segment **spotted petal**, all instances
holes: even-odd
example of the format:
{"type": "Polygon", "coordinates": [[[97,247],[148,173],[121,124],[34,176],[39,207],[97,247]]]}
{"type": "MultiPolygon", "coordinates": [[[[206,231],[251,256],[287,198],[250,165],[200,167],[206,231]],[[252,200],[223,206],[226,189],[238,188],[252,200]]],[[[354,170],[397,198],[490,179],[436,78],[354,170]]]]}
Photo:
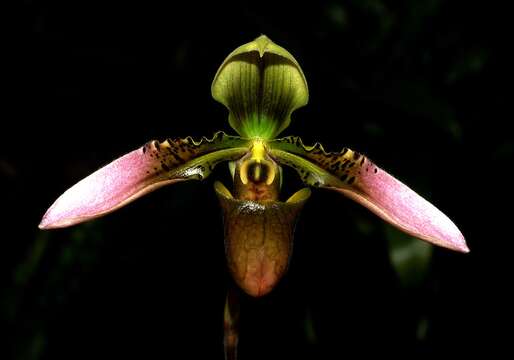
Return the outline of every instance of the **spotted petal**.
{"type": "Polygon", "coordinates": [[[272,156],[280,163],[291,166],[297,170],[302,178],[307,184],[337,191],[361,204],[385,220],[406,233],[434,244],[454,250],[468,252],[464,237],[452,221],[438,209],[407,186],[377,166],[366,157],[354,151],[345,148],[339,153],[327,153],[319,143],[311,147],[305,146],[299,137],[288,137],[270,142],[272,156]]]}
{"type": "Polygon", "coordinates": [[[162,186],[182,181],[194,179],[201,180],[208,176],[214,166],[221,161],[234,160],[242,156],[247,150],[245,141],[237,137],[228,136],[222,132],[217,132],[212,139],[202,138],[199,142],[195,142],[190,136],[184,139],[167,140],[161,143],[157,141],[150,141],[140,148],[121,157],[95,172],[79,182],[60,196],[45,214],[39,226],[42,229],[59,228],[73,225],[105,215],[162,186]]]}

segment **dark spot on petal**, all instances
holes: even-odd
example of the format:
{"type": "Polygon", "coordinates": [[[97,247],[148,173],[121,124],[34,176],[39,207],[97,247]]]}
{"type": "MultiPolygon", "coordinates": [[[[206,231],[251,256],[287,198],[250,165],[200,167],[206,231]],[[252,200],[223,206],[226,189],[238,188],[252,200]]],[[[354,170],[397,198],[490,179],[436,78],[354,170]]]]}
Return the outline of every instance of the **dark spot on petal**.
{"type": "Polygon", "coordinates": [[[355,179],[355,177],[351,177],[350,179],[349,177],[348,184],[350,185],[354,183],[355,179]]]}
{"type": "Polygon", "coordinates": [[[340,154],[341,155],[345,155],[348,150],[348,148],[344,147],[346,148],[343,148],[340,154]]]}
{"type": "Polygon", "coordinates": [[[162,165],[163,170],[168,171],[166,172],[170,171],[170,169],[164,162],[162,165]]]}
{"type": "Polygon", "coordinates": [[[361,167],[362,166],[365,160],[365,157],[363,156],[360,162],[361,167]]]}
{"type": "Polygon", "coordinates": [[[353,159],[356,160],[360,158],[358,157],[362,156],[357,152],[355,151],[353,154],[353,159]]]}
{"type": "Polygon", "coordinates": [[[340,161],[337,161],[335,162],[330,165],[330,169],[333,170],[337,170],[340,164],[340,161]]]}
{"type": "Polygon", "coordinates": [[[186,161],[183,159],[177,154],[173,152],[171,152],[171,155],[175,158],[178,163],[183,163],[186,161]]]}
{"type": "Polygon", "coordinates": [[[378,171],[378,169],[376,167],[374,170],[374,173],[377,173],[378,171]]]}
{"type": "Polygon", "coordinates": [[[347,179],[348,175],[346,174],[344,174],[341,176],[341,180],[344,181],[347,179]]]}

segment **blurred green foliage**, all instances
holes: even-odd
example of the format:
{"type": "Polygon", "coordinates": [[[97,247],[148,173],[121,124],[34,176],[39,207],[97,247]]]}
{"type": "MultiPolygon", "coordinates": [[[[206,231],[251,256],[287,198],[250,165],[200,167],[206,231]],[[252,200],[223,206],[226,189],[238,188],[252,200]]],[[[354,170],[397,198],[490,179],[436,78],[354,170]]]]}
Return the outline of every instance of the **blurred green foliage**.
{"type": "Polygon", "coordinates": [[[420,241],[391,227],[387,227],[385,233],[388,244],[390,261],[403,287],[409,288],[421,286],[427,279],[433,252],[433,246],[428,243],[420,241]]]}

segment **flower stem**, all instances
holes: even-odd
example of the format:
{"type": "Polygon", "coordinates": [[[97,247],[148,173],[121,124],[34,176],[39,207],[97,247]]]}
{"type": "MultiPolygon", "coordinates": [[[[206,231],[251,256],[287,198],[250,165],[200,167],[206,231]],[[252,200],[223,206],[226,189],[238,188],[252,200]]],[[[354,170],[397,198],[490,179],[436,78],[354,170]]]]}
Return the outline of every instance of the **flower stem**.
{"type": "Polygon", "coordinates": [[[227,294],[224,313],[224,342],[225,360],[237,360],[237,351],[239,336],[239,314],[240,310],[239,303],[238,289],[232,287],[228,290],[227,294]]]}

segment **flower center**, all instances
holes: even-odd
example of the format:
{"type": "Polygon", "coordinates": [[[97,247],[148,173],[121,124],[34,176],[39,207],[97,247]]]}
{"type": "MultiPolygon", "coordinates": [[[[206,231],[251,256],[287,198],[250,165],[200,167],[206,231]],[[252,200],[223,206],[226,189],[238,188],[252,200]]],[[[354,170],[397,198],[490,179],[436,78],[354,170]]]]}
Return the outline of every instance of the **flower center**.
{"type": "Polygon", "coordinates": [[[235,197],[239,199],[258,201],[271,200],[277,200],[280,188],[280,181],[279,166],[274,160],[269,157],[265,144],[262,140],[254,140],[250,152],[236,163],[236,167],[234,179],[234,187],[235,197]]]}

